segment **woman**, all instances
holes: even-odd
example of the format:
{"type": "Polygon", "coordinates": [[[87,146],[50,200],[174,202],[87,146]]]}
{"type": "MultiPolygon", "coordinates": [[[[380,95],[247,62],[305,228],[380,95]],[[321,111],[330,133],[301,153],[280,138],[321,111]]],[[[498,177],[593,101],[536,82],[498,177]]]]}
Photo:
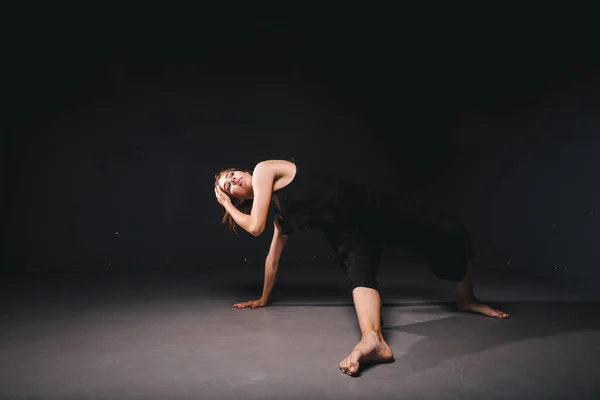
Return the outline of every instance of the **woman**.
{"type": "Polygon", "coordinates": [[[362,362],[378,363],[394,361],[393,355],[381,333],[381,301],[377,286],[376,276],[383,247],[389,244],[399,245],[414,254],[424,257],[437,277],[456,282],[458,308],[498,318],[507,318],[508,314],[481,303],[474,296],[471,282],[473,251],[468,233],[462,224],[433,209],[415,204],[406,197],[390,194],[383,188],[358,184],[317,171],[306,170],[293,161],[269,160],[258,163],[253,171],[230,169],[219,172],[215,177],[215,192],[217,200],[224,208],[223,222],[228,224],[230,231],[235,232],[238,226],[255,236],[264,233],[269,207],[273,205],[275,212],[273,237],[265,265],[264,283],[262,295],[259,299],[235,304],[234,308],[253,308],[265,306],[274,284],[280,257],[290,235],[303,230],[316,230],[324,233],[338,256],[340,264],[348,279],[362,335],[360,341],[339,365],[342,372],[355,377],[362,362]]]}

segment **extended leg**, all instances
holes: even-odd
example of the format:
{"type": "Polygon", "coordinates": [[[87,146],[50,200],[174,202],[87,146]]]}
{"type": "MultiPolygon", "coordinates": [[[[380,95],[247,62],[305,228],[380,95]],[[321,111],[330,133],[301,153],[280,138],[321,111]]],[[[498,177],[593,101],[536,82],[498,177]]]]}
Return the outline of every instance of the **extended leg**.
{"type": "Polygon", "coordinates": [[[393,353],[385,341],[382,335],[380,321],[381,299],[378,291],[372,288],[362,287],[356,287],[352,293],[355,307],[362,336],[361,340],[354,348],[348,357],[341,362],[339,366],[341,371],[351,376],[357,375],[360,367],[360,363],[384,363],[394,361],[393,353]]]}
{"type": "Polygon", "coordinates": [[[382,247],[377,238],[355,228],[350,227],[341,228],[329,233],[328,238],[333,249],[339,257],[340,265],[348,280],[362,336],[360,341],[351,352],[339,365],[341,371],[351,376],[357,376],[361,363],[377,363],[390,362],[394,360],[392,352],[384,340],[381,331],[381,299],[377,289],[378,283],[376,279],[381,257],[382,247]]]}
{"type": "Polygon", "coordinates": [[[473,260],[468,262],[466,275],[462,281],[456,283],[457,303],[458,308],[463,311],[469,311],[489,316],[503,319],[509,316],[507,313],[493,308],[488,305],[479,302],[474,294],[472,284],[472,268],[473,260]]]}

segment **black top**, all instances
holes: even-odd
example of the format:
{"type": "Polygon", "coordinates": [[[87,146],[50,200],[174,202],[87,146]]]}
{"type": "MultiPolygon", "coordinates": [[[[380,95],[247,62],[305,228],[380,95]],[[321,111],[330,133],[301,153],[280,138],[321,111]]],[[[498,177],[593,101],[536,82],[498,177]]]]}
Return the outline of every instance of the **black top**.
{"type": "Polygon", "coordinates": [[[279,207],[275,206],[275,215],[281,227],[282,234],[288,235],[305,230],[315,230],[323,232],[335,244],[341,242],[347,248],[353,248],[366,238],[371,241],[387,245],[395,243],[413,255],[425,257],[436,275],[441,279],[460,280],[464,277],[467,261],[474,257],[471,240],[463,224],[450,216],[417,202],[408,194],[392,194],[383,187],[354,183],[325,173],[304,168],[294,162],[297,169],[295,177],[288,185],[274,193],[279,202],[279,207]]]}
{"type": "Polygon", "coordinates": [[[281,232],[286,235],[294,234],[299,231],[312,230],[324,230],[338,219],[336,209],[339,180],[329,175],[308,169],[304,169],[295,162],[296,166],[296,173],[292,181],[286,186],[274,192],[279,202],[279,207],[275,206],[275,215],[281,227],[281,232]]]}
{"type": "MultiPolygon", "coordinates": [[[[296,173],[292,181],[286,186],[274,192],[279,202],[279,207],[275,206],[275,215],[280,225],[282,234],[288,235],[301,231],[312,230],[325,231],[335,224],[340,225],[364,226],[378,220],[389,214],[391,209],[398,213],[398,202],[403,200],[398,196],[390,194],[380,187],[356,183],[319,171],[306,168],[293,161],[296,166],[296,173]]],[[[413,207],[402,207],[406,211],[413,207]]]]}

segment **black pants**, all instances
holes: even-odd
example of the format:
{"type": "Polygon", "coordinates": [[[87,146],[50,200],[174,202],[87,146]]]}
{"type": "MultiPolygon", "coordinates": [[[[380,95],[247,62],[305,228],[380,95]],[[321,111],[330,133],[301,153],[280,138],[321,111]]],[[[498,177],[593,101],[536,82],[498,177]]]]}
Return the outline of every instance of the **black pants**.
{"type": "Polygon", "coordinates": [[[327,238],[333,250],[337,255],[341,267],[347,277],[351,291],[358,287],[364,287],[376,289],[378,285],[376,278],[380,263],[383,247],[383,243],[376,236],[367,234],[356,227],[337,227],[326,233],[327,238]]]}
{"type": "Polygon", "coordinates": [[[431,208],[421,206],[417,209],[413,209],[410,215],[376,218],[354,217],[350,223],[337,224],[324,233],[338,257],[342,269],[346,275],[351,290],[357,287],[378,288],[377,276],[383,249],[389,246],[399,247],[411,254],[420,257],[427,263],[438,278],[446,280],[459,281],[465,277],[467,264],[474,256],[471,239],[464,225],[452,217],[431,208]]]}

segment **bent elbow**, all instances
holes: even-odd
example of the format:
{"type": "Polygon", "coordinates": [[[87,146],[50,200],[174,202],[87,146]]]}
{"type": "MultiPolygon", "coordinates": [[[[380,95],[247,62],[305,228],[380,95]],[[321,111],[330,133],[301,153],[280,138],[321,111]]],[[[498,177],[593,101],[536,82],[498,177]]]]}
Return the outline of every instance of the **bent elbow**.
{"type": "Polygon", "coordinates": [[[253,227],[250,231],[251,234],[256,237],[261,235],[264,231],[264,226],[256,226],[258,227],[253,227]]]}

